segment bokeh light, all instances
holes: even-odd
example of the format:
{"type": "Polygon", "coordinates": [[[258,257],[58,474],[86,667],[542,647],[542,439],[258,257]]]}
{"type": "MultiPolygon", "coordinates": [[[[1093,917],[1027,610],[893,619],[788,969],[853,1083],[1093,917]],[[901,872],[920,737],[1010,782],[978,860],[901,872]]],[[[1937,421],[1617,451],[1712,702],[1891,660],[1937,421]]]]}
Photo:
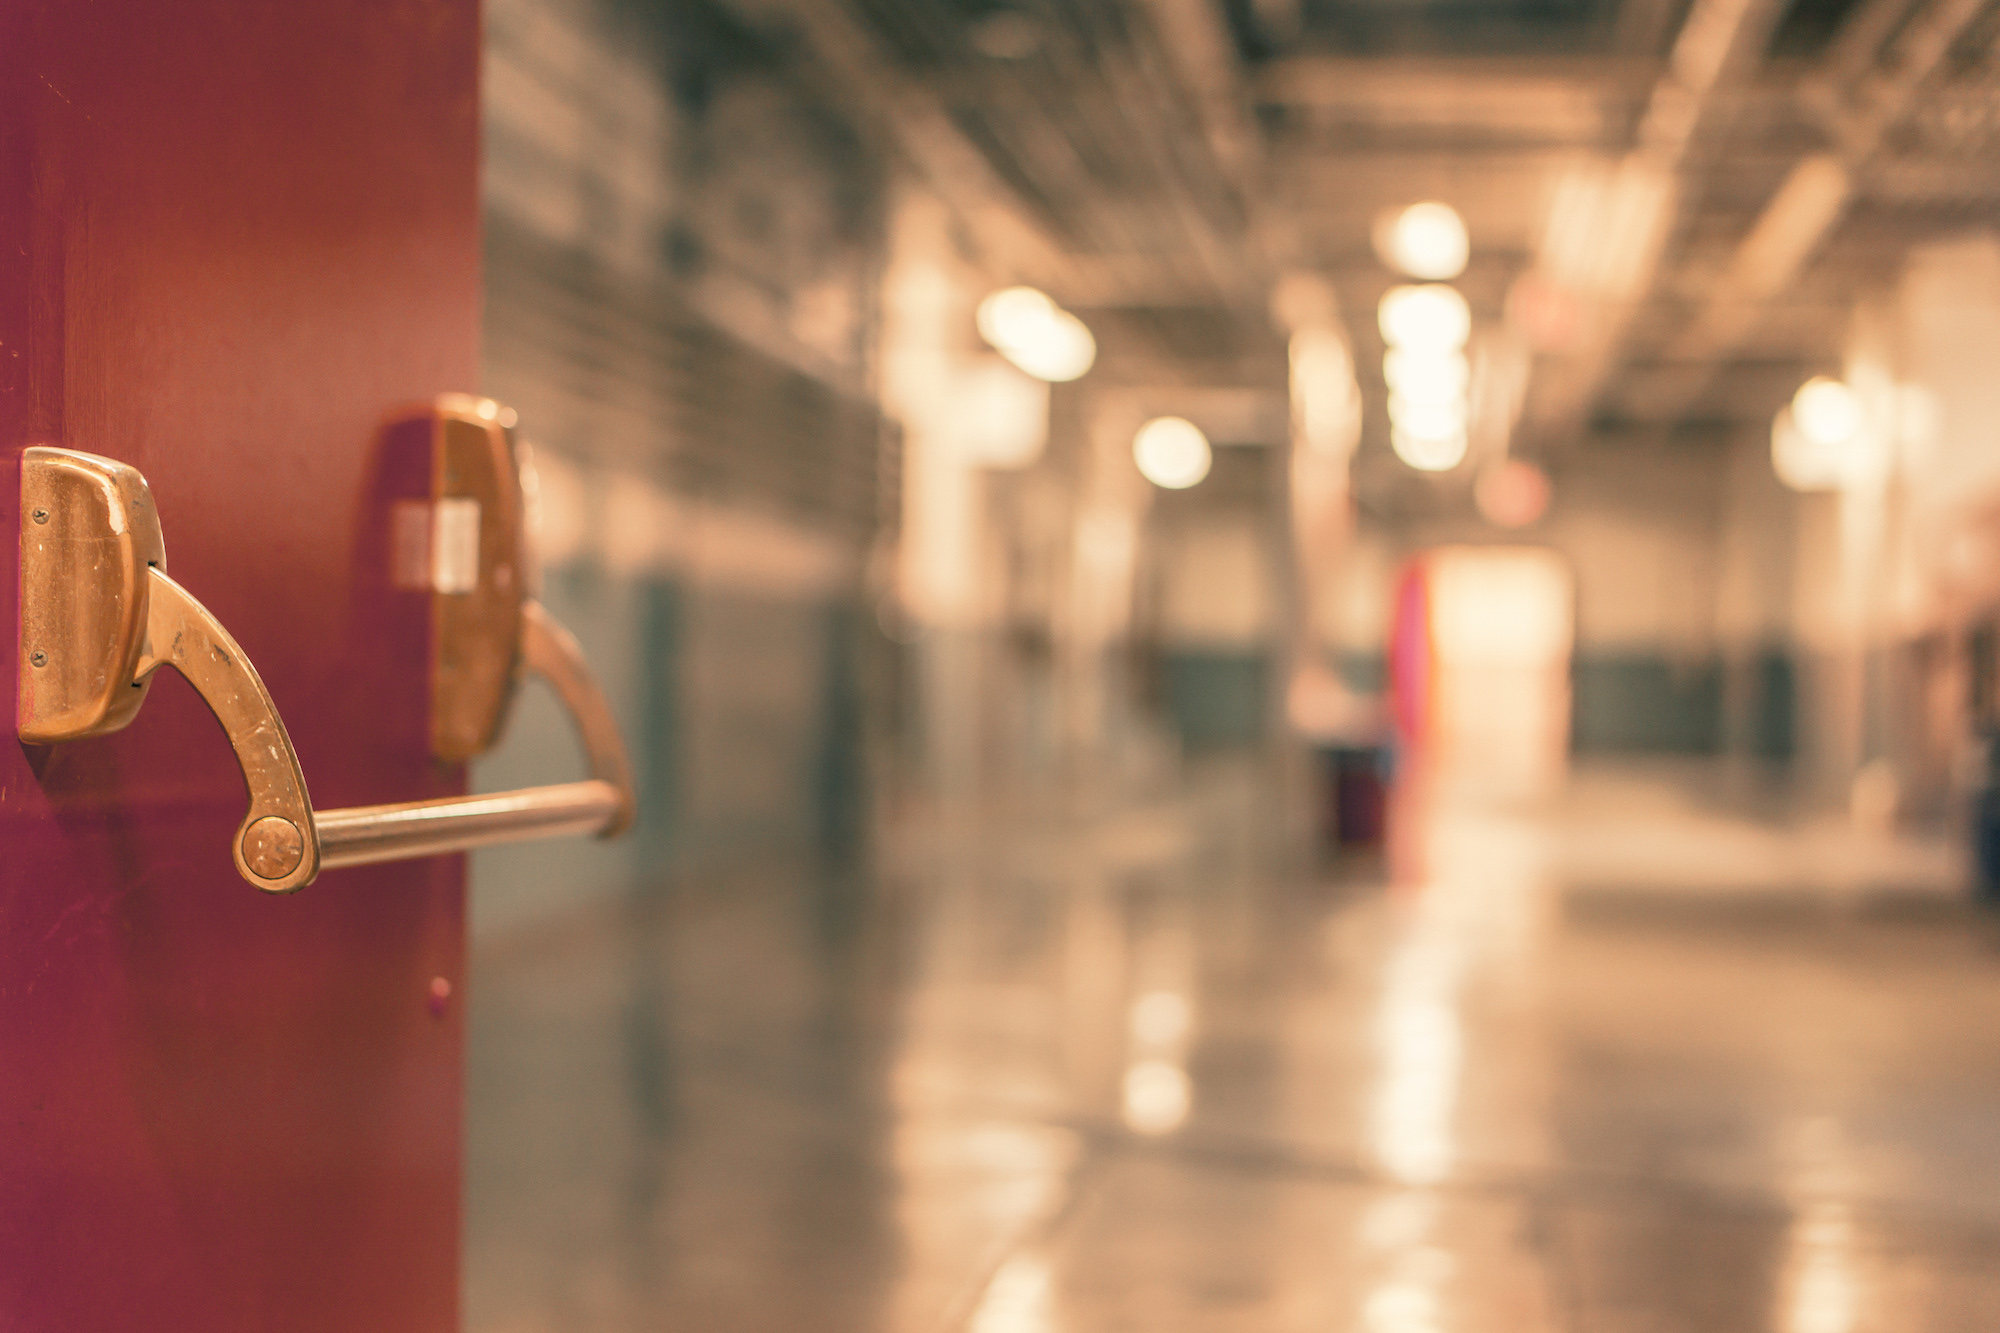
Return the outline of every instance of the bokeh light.
{"type": "Polygon", "coordinates": [[[1797,391],[1792,402],[1792,419],[1808,441],[1820,446],[1837,446],[1852,440],[1861,430],[1862,414],[1859,398],[1847,384],[1824,376],[1811,378],[1797,391]]]}
{"type": "Polygon", "coordinates": [[[1469,336],[1471,324],[1470,311],[1464,296],[1447,284],[1401,285],[1387,292],[1379,305],[1378,324],[1383,338],[1393,348],[1443,354],[1464,347],[1469,336]]]}
{"type": "Polygon", "coordinates": [[[1392,425],[1399,430],[1414,437],[1436,440],[1464,434],[1466,427],[1466,412],[1462,399],[1419,398],[1413,399],[1398,394],[1391,396],[1388,407],[1392,425]]]}
{"type": "Polygon", "coordinates": [[[1469,239],[1465,224],[1455,209],[1441,202],[1429,201],[1412,205],[1392,215],[1378,234],[1378,248],[1386,262],[1408,276],[1432,280],[1452,279],[1464,271],[1469,259],[1469,239]]]}
{"type": "Polygon", "coordinates": [[[1069,382],[1089,371],[1096,358],[1096,341],[1086,325],[1036,288],[1018,286],[995,291],[982,300],[976,312],[976,325],[982,337],[1020,370],[1047,382],[1069,382]]]}
{"type": "Polygon", "coordinates": [[[1392,348],[1385,357],[1384,374],[1386,382],[1393,393],[1412,400],[1455,400],[1465,395],[1470,379],[1468,361],[1462,352],[1428,353],[1392,348]]]}
{"type": "Polygon", "coordinates": [[[1400,459],[1412,467],[1425,472],[1445,472],[1457,467],[1464,459],[1468,450],[1468,439],[1463,431],[1440,437],[1419,436],[1403,429],[1392,429],[1391,436],[1392,449],[1400,459]]]}
{"type": "Polygon", "coordinates": [[[1149,482],[1166,489],[1184,489],[1198,484],[1209,473],[1213,453],[1208,438],[1191,422],[1181,417],[1161,417],[1148,421],[1134,436],[1134,459],[1141,473],[1149,482]]]}

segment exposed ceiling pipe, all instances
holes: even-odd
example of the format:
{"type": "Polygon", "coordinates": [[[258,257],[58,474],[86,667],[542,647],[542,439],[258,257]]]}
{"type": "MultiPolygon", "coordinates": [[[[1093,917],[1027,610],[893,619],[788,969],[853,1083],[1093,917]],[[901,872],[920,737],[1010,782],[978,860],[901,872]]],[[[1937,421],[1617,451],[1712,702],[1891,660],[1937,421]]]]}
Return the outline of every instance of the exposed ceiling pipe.
{"type": "MultiPolygon", "coordinates": [[[[1684,413],[1712,381],[1717,365],[1756,331],[1773,299],[1791,287],[1817,250],[1845,216],[1856,194],[1857,179],[1880,148],[1884,136],[1909,110],[1916,95],[1966,28],[1986,9],[1987,0],[1937,0],[1904,29],[1880,64],[1871,63],[1861,77],[1849,84],[1834,113],[1839,150],[1801,158],[1739,244],[1725,275],[1668,354],[1673,358],[1702,364],[1702,372],[1684,379],[1666,406],[1673,416],[1684,413]]],[[[1888,26],[1865,7],[1855,20],[1888,26]]]]}
{"type": "Polygon", "coordinates": [[[1145,7],[1175,69],[1176,79],[1192,99],[1204,138],[1221,174],[1227,180],[1250,225],[1243,239],[1252,249],[1251,264],[1260,273],[1270,272],[1273,258],[1289,252],[1288,238],[1275,235],[1268,210],[1262,207],[1263,141],[1252,120],[1242,68],[1219,7],[1210,0],[1145,0],[1145,7]]]}
{"type": "Polygon", "coordinates": [[[1716,88],[1739,80],[1763,49],[1783,9],[1778,0],[1695,0],[1641,117],[1634,147],[1616,165],[1596,168],[1573,180],[1552,215],[1537,267],[1537,279],[1580,307],[1587,334],[1570,356],[1542,360],[1523,417],[1527,433],[1559,441],[1574,436],[1617,364],[1633,315],[1653,284],[1681,196],[1681,170],[1688,146],[1713,111],[1716,88]]]}
{"type": "Polygon", "coordinates": [[[1266,281],[1248,234],[1246,196],[1223,159],[1211,151],[1212,135],[1208,111],[1191,82],[1187,53],[1161,50],[1163,42],[1190,35],[1186,20],[1161,33],[1156,11],[1153,23],[1140,25],[1122,42],[1101,15],[1093,25],[1100,53],[1093,67],[1074,71],[1077,78],[1102,80],[1111,92],[1111,116],[1122,123],[1124,143],[1148,164],[1162,185],[1182,243],[1211,287],[1208,299],[1239,308],[1248,301],[1262,301],[1266,281]],[[1194,146],[1194,160],[1190,161],[1184,148],[1194,146]]]}
{"type": "Polygon", "coordinates": [[[964,221],[992,258],[1021,277],[1076,301],[1107,285],[1103,274],[1088,274],[1040,222],[1031,216],[981,153],[966,140],[931,93],[917,80],[903,74],[843,5],[822,0],[788,0],[786,12],[838,80],[845,94],[863,99],[867,121],[964,221]]]}

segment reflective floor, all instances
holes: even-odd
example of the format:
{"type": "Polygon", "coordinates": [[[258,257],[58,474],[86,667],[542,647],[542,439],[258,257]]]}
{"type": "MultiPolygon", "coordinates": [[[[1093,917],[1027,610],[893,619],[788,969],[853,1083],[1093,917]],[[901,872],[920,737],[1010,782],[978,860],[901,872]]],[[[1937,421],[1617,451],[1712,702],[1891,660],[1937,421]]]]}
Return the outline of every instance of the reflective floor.
{"type": "Polygon", "coordinates": [[[1738,819],[1703,775],[1584,774],[1555,808],[1529,812],[1440,800],[1400,848],[1400,887],[1376,864],[1286,871],[1260,828],[1270,795],[1253,773],[1217,769],[1177,795],[1090,817],[1030,813],[913,825],[889,839],[872,882],[784,869],[639,893],[619,908],[490,941],[474,971],[466,1323],[476,1333],[624,1329],[1025,1333],[1200,1330],[1904,1331],[2000,1329],[2000,935],[1956,900],[1948,852],[1832,826],[1738,819]]]}

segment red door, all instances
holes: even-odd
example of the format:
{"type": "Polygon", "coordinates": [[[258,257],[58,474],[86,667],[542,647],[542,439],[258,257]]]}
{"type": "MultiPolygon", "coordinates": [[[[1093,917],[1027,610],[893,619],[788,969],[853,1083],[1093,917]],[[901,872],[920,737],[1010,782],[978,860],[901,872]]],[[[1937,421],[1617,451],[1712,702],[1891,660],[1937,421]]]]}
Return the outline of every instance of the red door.
{"type": "MultiPolygon", "coordinates": [[[[460,791],[463,774],[426,757],[427,648],[420,619],[381,617],[358,533],[380,530],[371,495],[377,428],[395,408],[477,385],[477,10],[471,0],[18,0],[0,5],[0,626],[0,702],[15,699],[19,454],[29,444],[63,445],[134,463],[152,483],[173,574],[229,627],[269,684],[319,806],[406,800],[460,791]]],[[[295,897],[265,897],[239,879],[229,853],[245,790],[224,734],[185,681],[163,671],[138,719],[121,734],[44,749],[0,742],[0,1330],[446,1330],[457,1322],[463,866],[458,856],[331,871],[295,897]]]]}

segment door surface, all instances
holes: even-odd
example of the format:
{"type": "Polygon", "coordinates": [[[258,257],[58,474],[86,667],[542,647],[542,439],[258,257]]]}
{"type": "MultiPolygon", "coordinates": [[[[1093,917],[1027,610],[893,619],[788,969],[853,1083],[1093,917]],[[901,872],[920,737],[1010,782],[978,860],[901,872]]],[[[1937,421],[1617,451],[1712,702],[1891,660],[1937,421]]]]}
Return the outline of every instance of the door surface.
{"type": "MultiPolygon", "coordinates": [[[[229,627],[269,684],[318,806],[406,800],[461,791],[462,774],[426,757],[427,621],[392,600],[380,576],[381,423],[399,407],[477,385],[478,259],[476,180],[478,15],[473,0],[17,0],[0,5],[0,626],[0,707],[14,711],[19,453],[30,444],[64,445],[132,462],[152,482],[171,572],[229,627]]],[[[462,857],[332,871],[294,897],[265,897],[237,877],[229,849],[246,791],[223,733],[184,680],[163,671],[135,723],[117,735],[47,749],[0,743],[0,1330],[448,1330],[456,1324],[462,1026],[462,857]]]]}

